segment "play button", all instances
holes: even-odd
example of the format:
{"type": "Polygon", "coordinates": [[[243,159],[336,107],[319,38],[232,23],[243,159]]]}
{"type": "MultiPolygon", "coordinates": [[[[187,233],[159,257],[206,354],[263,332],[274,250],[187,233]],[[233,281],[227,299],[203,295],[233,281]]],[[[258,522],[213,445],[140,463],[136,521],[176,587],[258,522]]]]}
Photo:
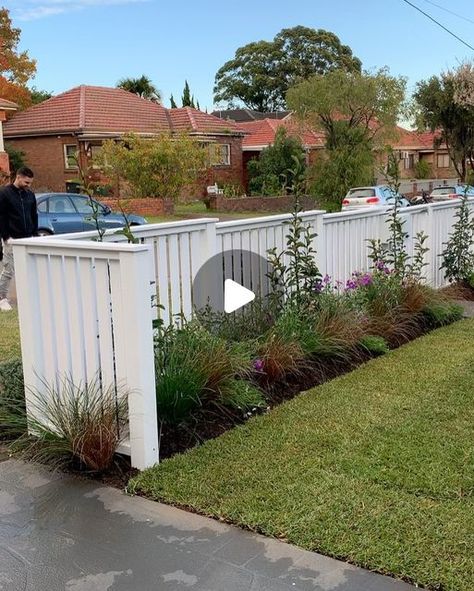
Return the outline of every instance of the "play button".
{"type": "Polygon", "coordinates": [[[270,278],[272,274],[272,267],[266,257],[250,251],[241,249],[226,250],[213,256],[202,265],[194,277],[191,295],[195,318],[208,328],[224,322],[228,325],[234,321],[244,327],[250,338],[257,337],[259,332],[272,325],[274,316],[270,309],[275,304],[275,298],[270,297],[274,292],[274,287],[270,278]]]}
{"type": "Polygon", "coordinates": [[[255,293],[239,284],[231,279],[225,279],[224,286],[224,311],[227,313],[231,313],[241,308],[255,299],[255,293]]]}

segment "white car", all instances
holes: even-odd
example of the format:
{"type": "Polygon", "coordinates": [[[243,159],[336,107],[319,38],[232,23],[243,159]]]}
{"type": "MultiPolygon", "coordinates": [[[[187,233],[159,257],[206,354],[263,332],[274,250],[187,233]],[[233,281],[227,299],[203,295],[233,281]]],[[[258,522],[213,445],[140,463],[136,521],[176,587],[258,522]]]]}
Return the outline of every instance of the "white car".
{"type": "MultiPolygon", "coordinates": [[[[393,205],[396,194],[389,186],[383,185],[378,185],[374,186],[351,188],[342,201],[342,210],[345,211],[377,206],[386,206],[393,205]]],[[[402,207],[410,205],[407,199],[401,195],[398,194],[402,207]]]]}
{"type": "Polygon", "coordinates": [[[474,187],[469,185],[452,185],[450,186],[445,186],[434,188],[430,194],[431,200],[435,202],[442,201],[459,198],[466,194],[469,196],[474,196],[474,187]]]}

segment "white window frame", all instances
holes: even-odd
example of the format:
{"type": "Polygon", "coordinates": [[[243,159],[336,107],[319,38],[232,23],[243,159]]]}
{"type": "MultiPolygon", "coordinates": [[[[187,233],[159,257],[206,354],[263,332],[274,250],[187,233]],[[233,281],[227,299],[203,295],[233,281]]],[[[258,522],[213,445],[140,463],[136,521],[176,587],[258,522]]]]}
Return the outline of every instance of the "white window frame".
{"type": "Polygon", "coordinates": [[[221,157],[219,161],[219,162],[216,163],[216,166],[229,166],[231,163],[231,145],[226,143],[227,144],[218,144],[219,148],[219,153],[221,157]],[[223,148],[226,148],[226,151],[223,150],[223,148]]]}
{"type": "Polygon", "coordinates": [[[443,169],[452,167],[451,166],[451,162],[450,159],[449,154],[445,153],[441,153],[437,154],[437,161],[436,159],[437,168],[443,168],[443,169]],[[448,163],[447,166],[444,166],[440,165],[440,158],[443,158],[443,162],[447,160],[448,163]]]}
{"type": "Polygon", "coordinates": [[[77,156],[79,152],[79,147],[75,144],[64,144],[63,146],[64,158],[65,169],[68,170],[75,170],[79,169],[77,164],[71,166],[69,162],[68,148],[69,148],[73,147],[77,156]]]}

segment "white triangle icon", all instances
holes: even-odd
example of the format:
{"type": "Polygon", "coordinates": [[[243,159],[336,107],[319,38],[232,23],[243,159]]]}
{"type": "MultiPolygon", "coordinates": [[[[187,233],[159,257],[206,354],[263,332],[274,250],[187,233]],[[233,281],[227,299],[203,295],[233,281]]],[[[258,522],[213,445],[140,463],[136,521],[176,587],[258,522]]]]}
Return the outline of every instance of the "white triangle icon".
{"type": "Polygon", "coordinates": [[[247,304],[255,299],[255,293],[236,282],[230,279],[226,279],[224,283],[224,309],[227,314],[235,311],[247,304]]]}

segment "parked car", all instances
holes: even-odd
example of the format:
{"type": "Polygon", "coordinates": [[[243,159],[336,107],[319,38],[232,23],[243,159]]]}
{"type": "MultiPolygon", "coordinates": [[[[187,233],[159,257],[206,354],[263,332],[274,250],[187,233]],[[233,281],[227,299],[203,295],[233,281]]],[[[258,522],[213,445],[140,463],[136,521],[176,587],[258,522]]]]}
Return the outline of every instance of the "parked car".
{"type": "Polygon", "coordinates": [[[441,201],[458,198],[464,195],[465,193],[470,196],[474,196],[474,187],[469,185],[454,185],[449,186],[445,186],[439,187],[433,189],[430,195],[432,201],[441,201]]]}
{"type": "MultiPolygon", "coordinates": [[[[396,193],[389,186],[383,185],[378,185],[374,186],[351,188],[342,201],[342,210],[345,211],[377,206],[386,206],[393,204],[396,193]]],[[[411,204],[409,202],[403,195],[399,195],[403,208],[411,204]]]]}
{"type": "MultiPolygon", "coordinates": [[[[79,232],[96,229],[95,221],[91,218],[93,211],[90,198],[86,195],[67,193],[41,193],[36,195],[38,211],[38,234],[43,235],[60,234],[74,232],[79,232]]],[[[122,213],[115,213],[106,205],[94,201],[97,205],[99,214],[98,221],[101,228],[120,228],[125,226],[125,221],[122,213]]],[[[130,225],[142,225],[147,223],[146,219],[137,215],[127,215],[130,225]]]]}

